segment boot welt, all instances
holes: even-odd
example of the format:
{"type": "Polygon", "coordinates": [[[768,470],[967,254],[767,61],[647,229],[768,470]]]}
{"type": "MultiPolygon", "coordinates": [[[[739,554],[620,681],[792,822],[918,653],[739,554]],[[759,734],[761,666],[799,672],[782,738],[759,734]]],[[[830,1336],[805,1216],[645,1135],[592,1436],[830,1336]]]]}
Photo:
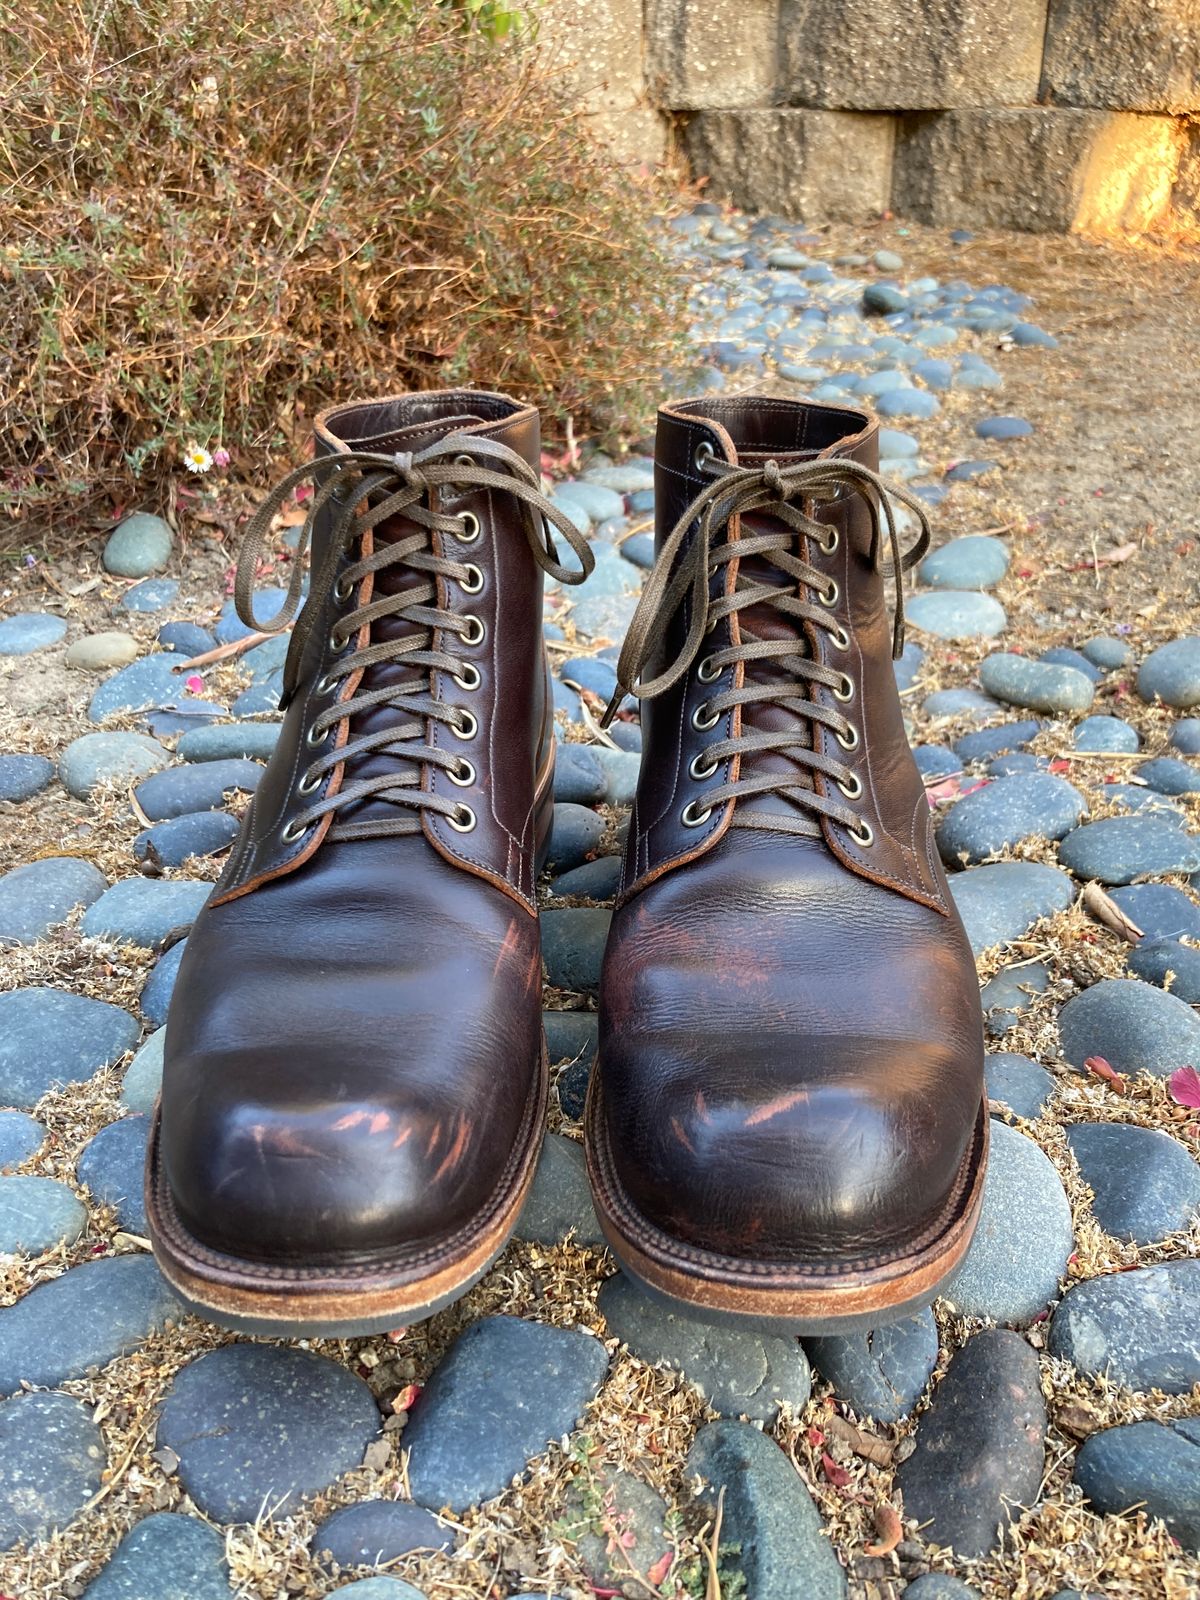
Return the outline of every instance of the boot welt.
{"type": "Polygon", "coordinates": [[[148,1229],[157,1265],[187,1308],[208,1320],[238,1332],[283,1337],[348,1337],[387,1332],[428,1317],[459,1299],[486,1273],[509,1241],[531,1185],[544,1132],[548,1094],[548,1058],[543,1040],[536,1086],[529,1103],[520,1136],[495,1195],[466,1229],[426,1246],[409,1246],[391,1258],[356,1259],[340,1266],[275,1266],[218,1252],[195,1238],[180,1221],[160,1162],[160,1111],[156,1104],[148,1147],[145,1183],[148,1229]]]}
{"type": "Polygon", "coordinates": [[[612,1157],[603,1110],[599,1061],[593,1065],[585,1114],[587,1163],[595,1210],[604,1235],[622,1267],[655,1296],[672,1304],[683,1315],[788,1334],[842,1333],[898,1319],[930,1304],[959,1268],[973,1237],[982,1203],[990,1123],[985,1099],[955,1187],[944,1211],[906,1251],[858,1261],[754,1261],[706,1251],[663,1232],[634,1207],[620,1183],[612,1157]]]}

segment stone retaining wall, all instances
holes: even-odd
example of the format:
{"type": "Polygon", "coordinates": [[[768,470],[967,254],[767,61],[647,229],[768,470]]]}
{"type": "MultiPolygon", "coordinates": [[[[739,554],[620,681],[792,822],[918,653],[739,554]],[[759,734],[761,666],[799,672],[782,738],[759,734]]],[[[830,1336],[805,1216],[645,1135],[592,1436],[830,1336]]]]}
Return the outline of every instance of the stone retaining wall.
{"type": "Polygon", "coordinates": [[[1196,224],[1200,102],[1200,0],[545,0],[540,33],[548,53],[571,71],[573,86],[623,160],[659,162],[669,147],[670,130],[695,175],[708,177],[710,196],[803,219],[858,220],[890,208],[927,223],[1046,231],[1132,229],[1196,224]]]}

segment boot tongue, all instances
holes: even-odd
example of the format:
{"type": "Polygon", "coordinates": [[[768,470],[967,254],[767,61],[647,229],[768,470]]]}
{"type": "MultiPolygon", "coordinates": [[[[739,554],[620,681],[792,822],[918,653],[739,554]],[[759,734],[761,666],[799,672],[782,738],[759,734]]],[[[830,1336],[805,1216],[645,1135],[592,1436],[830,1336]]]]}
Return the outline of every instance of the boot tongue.
{"type": "MultiPolygon", "coordinates": [[[[804,717],[778,704],[761,703],[742,706],[743,732],[787,732],[797,746],[812,747],[812,727],[804,717]]],[[[809,644],[800,624],[771,605],[763,603],[738,612],[743,639],[748,631],[761,639],[795,641],[798,654],[809,656],[809,644]]],[[[766,751],[743,756],[740,770],[745,774],[767,772],[784,774],[794,787],[814,788],[811,771],[793,762],[782,752],[766,751]]],[[[746,683],[786,684],[796,699],[807,699],[806,686],[780,666],[767,662],[749,662],[744,667],[746,683]]],[[[817,458],[821,451],[813,450],[765,451],[738,450],[738,465],[757,468],[772,459],[782,467],[817,458]]],[[[789,579],[761,555],[739,561],[739,576],[747,583],[784,587],[789,579]]],[[[738,802],[738,810],[774,814],[791,809],[779,796],[768,794],[748,796],[738,802]]],[[[769,517],[752,513],[741,518],[744,533],[772,531],[786,526],[769,517]]],[[[793,814],[799,819],[804,815],[797,809],[793,814]]],[[[812,832],[819,831],[814,821],[812,832]]]]}

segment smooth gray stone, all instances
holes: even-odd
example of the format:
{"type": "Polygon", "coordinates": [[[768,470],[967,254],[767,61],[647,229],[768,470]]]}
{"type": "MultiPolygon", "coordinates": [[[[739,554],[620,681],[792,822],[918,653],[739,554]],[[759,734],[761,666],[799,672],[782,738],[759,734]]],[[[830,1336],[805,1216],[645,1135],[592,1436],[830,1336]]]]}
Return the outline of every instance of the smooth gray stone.
{"type": "Polygon", "coordinates": [[[1174,796],[1187,795],[1200,793],[1200,769],[1194,764],[1174,757],[1159,757],[1142,764],[1135,769],[1134,775],[1159,793],[1174,796]]]}
{"type": "Polygon", "coordinates": [[[1200,1379],[1200,1260],[1175,1260],[1086,1280],[1070,1288],[1052,1317],[1048,1345],[1050,1352],[1067,1360],[1086,1376],[1107,1373],[1110,1381],[1141,1392],[1157,1388],[1168,1394],[1187,1394],[1200,1379]]]}
{"type": "Polygon", "coordinates": [[[943,1297],[963,1315],[990,1318],[1000,1323],[1023,1325],[1042,1312],[1056,1295],[1074,1245],[1071,1210],[1061,1181],[1052,1163],[1032,1140],[998,1119],[992,1119],[990,1152],[979,1224],[963,1263],[943,1291],[943,1297]]]}
{"type": "Polygon", "coordinates": [[[713,1410],[726,1417],[746,1416],[753,1420],[772,1423],[785,1402],[797,1413],[807,1402],[811,1392],[809,1364],[798,1340],[700,1320],[686,1315],[644,1291],[622,1271],[605,1281],[597,1301],[611,1332],[645,1363],[676,1369],[699,1390],[713,1410]]]}
{"type": "Polygon", "coordinates": [[[1161,987],[1169,987],[1169,992],[1193,1006],[1200,1005],[1200,949],[1172,940],[1144,940],[1129,953],[1128,963],[1130,971],[1138,977],[1161,987]]]}
{"type": "Polygon", "coordinates": [[[923,777],[943,778],[960,772],[962,768],[962,761],[946,747],[934,744],[914,745],[912,753],[918,769],[923,777]]]}
{"type": "Polygon", "coordinates": [[[581,897],[597,901],[611,901],[618,891],[622,868],[621,857],[612,855],[589,861],[554,879],[548,887],[547,896],[550,902],[575,897],[581,897]]]}
{"type": "Polygon", "coordinates": [[[1026,1119],[1034,1119],[1041,1113],[1054,1091],[1054,1077],[1042,1067],[1020,1054],[997,1052],[985,1056],[985,1085],[989,1099],[1008,1107],[1013,1114],[1026,1119]]]}
{"type": "Polygon", "coordinates": [[[0,1394],[10,1393],[24,1383],[49,1387],[84,1374],[89,1367],[101,1366],[138,1346],[147,1336],[182,1316],[182,1309],[150,1255],[125,1254],[91,1260],[35,1287],[11,1306],[0,1310],[0,1394]]]}
{"type": "Polygon", "coordinates": [[[350,1596],[354,1600],[425,1600],[424,1594],[405,1581],[391,1576],[381,1575],[360,1579],[338,1588],[334,1593],[340,1596],[350,1596]]]}
{"type": "Polygon", "coordinates": [[[798,1472],[775,1442],[748,1422],[722,1420],[702,1425],[688,1453],[685,1465],[685,1478],[701,1477],[705,1485],[701,1498],[712,1512],[723,1489],[722,1543],[735,1547],[726,1563],[745,1576],[747,1595],[775,1600],[843,1600],[847,1592],[846,1577],[822,1525],[821,1516],[798,1472]]]}
{"type": "Polygon", "coordinates": [[[162,518],[149,513],[135,512],[124,519],[107,539],[102,559],[106,571],[116,575],[132,578],[144,578],[162,570],[170,559],[173,543],[172,529],[162,518]]]}
{"type": "Polygon", "coordinates": [[[989,594],[973,591],[939,590],[924,594],[916,594],[906,601],[905,615],[915,628],[951,641],[995,637],[1007,627],[1007,616],[1002,605],[989,594]]]}
{"type": "Polygon", "coordinates": [[[1169,740],[1172,747],[1188,755],[1200,755],[1200,717],[1187,717],[1177,720],[1171,730],[1169,740]]]}
{"type": "Polygon", "coordinates": [[[1073,740],[1075,749],[1082,752],[1098,752],[1131,753],[1137,751],[1140,745],[1139,735],[1134,727],[1122,719],[1108,715],[1092,715],[1083,719],[1074,729],[1073,740]]]}
{"type": "Polygon", "coordinates": [[[456,1513],[499,1494],[551,1442],[571,1432],[599,1390],[607,1370],[608,1354],[600,1341],[583,1329],[560,1329],[507,1316],[489,1316],[474,1323],[461,1334],[434,1372],[404,1432],[409,1451],[409,1481],[413,1499],[433,1510],[446,1506],[456,1513]]]}
{"type": "Polygon", "coordinates": [[[160,1027],[166,1023],[171,998],[187,941],[185,939],[173,945],[161,955],[155,964],[139,996],[139,1006],[144,1018],[153,1025],[160,1027]]]}
{"type": "Polygon", "coordinates": [[[564,1537],[572,1542],[579,1562],[595,1590],[613,1594],[631,1591],[649,1596],[655,1591],[649,1584],[630,1578],[631,1570],[643,1575],[672,1554],[673,1541],[666,1530],[671,1517],[670,1509],[661,1495],[632,1474],[604,1463],[577,1475],[569,1488],[561,1522],[564,1537]]]}
{"type": "Polygon", "coordinates": [[[925,652],[911,639],[904,644],[902,655],[894,664],[894,673],[898,690],[902,693],[913,686],[925,661],[925,652]]]}
{"type": "Polygon", "coordinates": [[[516,1227],[515,1236],[521,1240],[551,1246],[561,1243],[569,1236],[578,1245],[601,1246],[604,1241],[593,1207],[587,1177],[582,1143],[553,1132],[546,1134],[534,1179],[516,1227]]]}
{"type": "Polygon", "coordinates": [[[143,1192],[143,1181],[150,1119],[142,1113],[121,1118],[97,1132],[81,1151],[76,1168],[78,1181],[87,1187],[96,1203],[114,1208],[120,1228],[139,1237],[145,1237],[148,1231],[143,1192]]]}
{"type": "Polygon", "coordinates": [[[607,780],[593,747],[566,742],[557,746],[554,782],[554,799],[556,803],[574,803],[591,806],[601,803],[606,796],[607,780]]]}
{"type": "Polygon", "coordinates": [[[1100,784],[1100,793],[1104,798],[1124,807],[1128,812],[1137,813],[1147,812],[1172,820],[1177,826],[1184,827],[1186,820],[1179,805],[1149,787],[1120,782],[1100,784]]]}
{"type": "Polygon", "coordinates": [[[22,612],[0,619],[0,655],[23,656],[58,643],[65,635],[68,626],[65,620],[50,613],[22,612]]]}
{"type": "Polygon", "coordinates": [[[103,895],[108,881],[94,865],[77,857],[64,856],[43,858],[18,867],[0,878],[0,947],[30,945],[47,934],[51,928],[64,922],[78,906],[89,906],[103,895]]]}
{"type": "Polygon", "coordinates": [[[83,636],[76,640],[67,650],[65,660],[67,667],[84,671],[104,672],[127,664],[138,656],[138,642],[130,635],[117,629],[83,636]]]}
{"type": "Polygon", "coordinates": [[[309,1546],[317,1557],[325,1555],[342,1567],[383,1565],[415,1550],[448,1550],[454,1547],[454,1533],[429,1511],[410,1502],[372,1499],[345,1507],[333,1513],[319,1526],[309,1546]]]}
{"type": "Polygon", "coordinates": [[[605,801],[611,806],[626,806],[631,804],[635,796],[641,761],[640,752],[619,749],[615,750],[602,746],[596,749],[597,758],[605,775],[605,801]]]}
{"type": "Polygon", "coordinates": [[[179,1482],[201,1510],[218,1522],[253,1522],[268,1507],[274,1516],[296,1509],[300,1498],[324,1490],[345,1473],[361,1466],[366,1449],[380,1433],[379,1410],[368,1386],[343,1366],[313,1352],[279,1344],[230,1343],[197,1358],[177,1374],[166,1395],[159,1416],[156,1443],[177,1455],[179,1482]]]}
{"type": "Polygon", "coordinates": [[[806,1338],[804,1344],[813,1365],[833,1386],[836,1395],[860,1414],[884,1423],[896,1422],[910,1413],[924,1390],[938,1358],[939,1336],[932,1310],[926,1308],[908,1317],[864,1332],[806,1338]]]}
{"type": "Polygon", "coordinates": [[[1103,674],[1088,657],[1078,650],[1063,646],[1056,646],[1042,651],[1037,659],[1042,662],[1054,665],[1067,666],[1081,672],[1094,684],[1102,682],[1103,674]]]}
{"type": "Polygon", "coordinates": [[[230,723],[214,723],[191,729],[182,735],[175,752],[182,760],[192,763],[220,760],[248,759],[265,761],[272,753],[278,740],[282,723],[275,721],[241,721],[230,723]]]}
{"type": "Polygon", "coordinates": [[[542,951],[548,983],[571,992],[594,993],[598,991],[601,966],[611,914],[607,909],[578,907],[545,910],[541,915],[542,951]]]}
{"type": "Polygon", "coordinates": [[[1000,755],[1019,751],[1039,734],[1043,725],[1033,718],[1006,722],[963,735],[954,743],[954,751],[964,763],[988,760],[1000,755]]]}
{"type": "Polygon", "coordinates": [[[19,1395],[0,1405],[0,1549],[8,1550],[21,1541],[33,1542],[70,1523],[100,1486],[106,1459],[103,1438],[89,1408],[80,1401],[60,1394],[31,1393],[19,1395]]]}
{"type": "Polygon", "coordinates": [[[918,569],[919,581],[932,587],[956,590],[986,590],[1001,582],[1008,568],[1009,556],[1007,548],[999,539],[985,535],[968,535],[951,540],[925,558],[918,569]]]}
{"type": "Polygon", "coordinates": [[[1151,815],[1109,817],[1077,828],[1060,843],[1059,860],[1078,877],[1116,886],[1125,886],[1141,876],[1186,873],[1200,870],[1200,836],[1191,835],[1170,820],[1151,815]]]}
{"type": "Polygon", "coordinates": [[[159,628],[156,641],[161,647],[188,658],[205,653],[214,648],[217,642],[213,634],[197,624],[186,621],[168,621],[159,628]]]}
{"type": "Polygon", "coordinates": [[[1001,711],[1001,703],[993,698],[969,687],[934,690],[922,702],[922,712],[931,717],[956,716],[970,715],[974,721],[987,721],[1001,711]]]}
{"type": "Polygon", "coordinates": [[[144,1518],[121,1541],[109,1562],[84,1591],[82,1600],[232,1600],[222,1537],[216,1530],[193,1516],[160,1511],[144,1518]]]}
{"type": "Polygon", "coordinates": [[[1059,1033],[1064,1056],[1073,1066],[1082,1067],[1089,1056],[1103,1057],[1118,1071],[1128,1073],[1143,1071],[1165,1078],[1178,1067],[1200,1063],[1200,1018],[1192,1008],[1171,994],[1136,979],[1106,979],[1070,999],[1059,1015],[1059,1033]]]}
{"type": "Polygon", "coordinates": [[[221,807],[227,795],[235,791],[252,793],[261,779],[265,767],[255,762],[244,760],[213,760],[173,768],[153,775],[138,785],[134,795],[146,817],[154,821],[221,807]]]}
{"type": "Polygon", "coordinates": [[[1034,660],[1007,651],[986,657],[979,667],[979,677],[985,691],[1010,704],[1044,713],[1057,713],[1087,710],[1093,702],[1095,690],[1090,678],[1075,668],[1034,660]]]}
{"type": "Polygon", "coordinates": [[[112,885],[86,912],[81,927],[85,935],[130,943],[151,950],[159,948],[172,932],[191,926],[211,891],[211,884],[177,880],[160,880],[132,877],[112,885]]]}
{"type": "Polygon", "coordinates": [[[1098,635],[1088,640],[1081,647],[1082,654],[1096,666],[1106,671],[1112,671],[1128,664],[1132,659],[1132,651],[1126,642],[1113,636],[1098,635]]]}
{"type": "Polygon", "coordinates": [[[84,734],[73,741],[60,756],[58,770],[60,780],[70,793],[80,799],[88,799],[99,784],[109,782],[124,785],[147,776],[169,765],[172,756],[157,740],[148,735],[121,731],[84,734]]]}
{"type": "Polygon", "coordinates": [[[203,858],[228,848],[239,831],[239,820],[225,812],[205,811],[168,819],[141,831],[134,840],[133,852],[136,860],[167,868],[179,867],[193,857],[203,858]]]}
{"type": "Polygon", "coordinates": [[[1004,968],[981,989],[981,1002],[985,1017],[986,1030],[990,1037],[1000,1037],[1018,1023],[1021,1015],[1029,1009],[1035,998],[1045,992],[1049,982],[1049,970],[1043,961],[1031,961],[1015,966],[1004,968]]]}
{"type": "Polygon", "coordinates": [[[20,1253],[37,1256],[61,1243],[74,1243],[87,1226],[87,1212],[68,1185],[50,1177],[26,1175],[0,1176],[0,1255],[20,1253]]]}
{"type": "Polygon", "coordinates": [[[896,1482],[903,1494],[905,1513],[925,1525],[923,1536],[965,1558],[983,1557],[999,1543],[1001,1528],[1014,1519],[1021,1508],[1036,1504],[1044,1466],[1045,1409],[1036,1354],[1019,1335],[996,1328],[975,1334],[955,1355],[916,1431],[916,1449],[897,1469],[896,1482]]]}
{"type": "Polygon", "coordinates": [[[100,722],[115,712],[126,710],[135,711],[172,706],[186,700],[188,695],[185,678],[177,673],[181,658],[171,652],[158,652],[140,658],[105,680],[94,692],[89,707],[89,717],[92,722],[100,722]]]}
{"type": "Polygon", "coordinates": [[[543,1011],[543,1018],[549,1061],[553,1065],[589,1057],[595,1052],[598,1033],[598,1013],[583,1011],[543,1011]]]}
{"type": "Polygon", "coordinates": [[[1039,863],[1005,862],[971,868],[953,875],[949,883],[975,956],[994,945],[1002,945],[1023,937],[1038,920],[1067,908],[1075,897],[1074,886],[1065,873],[1039,863]]]}
{"type": "Polygon", "coordinates": [[[1105,1515],[1119,1515],[1134,1506],[1141,1506],[1151,1518],[1160,1518],[1186,1551],[1200,1552],[1200,1425],[1194,1417],[1165,1424],[1151,1420],[1119,1425],[1093,1434],[1085,1440],[1076,1457],[1073,1477],[1095,1511],[1105,1515]]]}
{"type": "Polygon", "coordinates": [[[33,987],[0,994],[0,1099],[17,1108],[31,1109],[49,1088],[83,1081],[124,1054],[138,1040],[137,1020],[116,1006],[51,988],[33,987]]]}
{"type": "Polygon", "coordinates": [[[47,1136],[47,1129],[36,1119],[23,1112],[0,1110],[0,1173],[7,1174],[40,1150],[47,1136]]]}
{"type": "Polygon", "coordinates": [[[553,810],[553,821],[547,865],[552,872],[559,873],[566,872],[581,865],[594,855],[606,830],[605,820],[595,810],[573,803],[555,803],[553,810]]]}
{"type": "Polygon", "coordinates": [[[133,1113],[146,1113],[152,1111],[161,1086],[165,1037],[165,1029],[160,1027],[148,1038],[137,1052],[125,1073],[121,1094],[122,1103],[133,1113]]]}
{"type": "Polygon", "coordinates": [[[974,864],[1030,838],[1062,839],[1076,824],[1087,808],[1083,795],[1065,780],[1050,774],[1037,773],[997,779],[955,801],[938,826],[936,837],[941,856],[948,865],[974,864]]]}
{"type": "Polygon", "coordinates": [[[1142,883],[1113,889],[1110,898],[1142,931],[1144,938],[1150,940],[1187,938],[1200,941],[1200,906],[1183,891],[1168,884],[1142,883]]]}
{"type": "Polygon", "coordinates": [[[904,1600],[981,1600],[980,1592],[954,1576],[942,1573],[932,1572],[919,1577],[905,1587],[903,1591],[904,1600]]]}
{"type": "Polygon", "coordinates": [[[1141,665],[1137,679],[1137,690],[1143,701],[1152,702],[1157,698],[1176,709],[1188,709],[1200,704],[1200,637],[1186,637],[1171,641],[1154,650],[1141,665]]]}
{"type": "Polygon", "coordinates": [[[177,580],[162,578],[149,578],[137,583],[124,594],[119,602],[120,609],[143,613],[150,613],[162,610],[173,603],[179,593],[180,585],[177,580]]]}
{"type": "Polygon", "coordinates": [[[1118,1239],[1144,1245],[1156,1244],[1170,1233],[1188,1228],[1200,1211],[1200,1166],[1183,1145],[1163,1131],[1116,1123],[1086,1123],[1067,1127],[1067,1139],[1084,1180],[1094,1192],[1093,1212],[1104,1231],[1118,1239]]]}
{"type": "Polygon", "coordinates": [[[54,764],[45,756],[30,754],[0,755],[0,801],[19,803],[34,797],[48,786],[54,775],[54,764]]]}

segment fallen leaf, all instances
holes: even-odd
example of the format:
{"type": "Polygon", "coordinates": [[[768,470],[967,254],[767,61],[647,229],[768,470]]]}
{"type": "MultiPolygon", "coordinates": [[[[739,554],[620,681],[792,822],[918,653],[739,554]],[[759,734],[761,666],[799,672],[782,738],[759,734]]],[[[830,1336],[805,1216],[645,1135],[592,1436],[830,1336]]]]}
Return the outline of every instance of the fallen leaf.
{"type": "Polygon", "coordinates": [[[821,1466],[824,1477],[834,1486],[840,1488],[844,1487],[851,1481],[851,1474],[847,1469],[839,1465],[828,1452],[823,1451],[821,1455],[821,1466]]]}
{"type": "Polygon", "coordinates": [[[1132,944],[1137,944],[1143,936],[1143,930],[1127,916],[1105,891],[1095,881],[1090,881],[1085,885],[1081,899],[1084,910],[1120,937],[1132,944]]]}
{"type": "Polygon", "coordinates": [[[1177,1104],[1191,1108],[1200,1108],[1200,1075],[1194,1066],[1187,1065],[1178,1069],[1169,1076],[1168,1085],[1171,1097],[1177,1104]]]}
{"type": "Polygon", "coordinates": [[[877,1542],[865,1546],[865,1554],[871,1557],[881,1557],[889,1554],[896,1549],[903,1537],[903,1526],[897,1511],[890,1505],[885,1503],[875,1507],[874,1522],[879,1538],[877,1542]]]}
{"type": "Polygon", "coordinates": [[[646,1574],[647,1580],[652,1586],[659,1586],[664,1582],[670,1570],[673,1559],[673,1553],[668,1551],[649,1567],[646,1574]]]}
{"type": "Polygon", "coordinates": [[[1117,1094],[1123,1095],[1126,1093],[1126,1082],[1123,1076],[1115,1070],[1107,1060],[1100,1056],[1092,1056],[1085,1059],[1084,1066],[1086,1070],[1109,1084],[1117,1094]]]}
{"type": "Polygon", "coordinates": [[[828,1433],[848,1444],[853,1453],[875,1465],[883,1467],[891,1465],[896,1455],[896,1446],[877,1435],[867,1433],[848,1420],[835,1413],[825,1421],[828,1433]]]}
{"type": "Polygon", "coordinates": [[[1102,1426],[1101,1420],[1095,1411],[1085,1403],[1072,1401],[1062,1405],[1054,1412],[1054,1420],[1061,1430],[1076,1439],[1083,1439],[1095,1432],[1102,1426]]]}

